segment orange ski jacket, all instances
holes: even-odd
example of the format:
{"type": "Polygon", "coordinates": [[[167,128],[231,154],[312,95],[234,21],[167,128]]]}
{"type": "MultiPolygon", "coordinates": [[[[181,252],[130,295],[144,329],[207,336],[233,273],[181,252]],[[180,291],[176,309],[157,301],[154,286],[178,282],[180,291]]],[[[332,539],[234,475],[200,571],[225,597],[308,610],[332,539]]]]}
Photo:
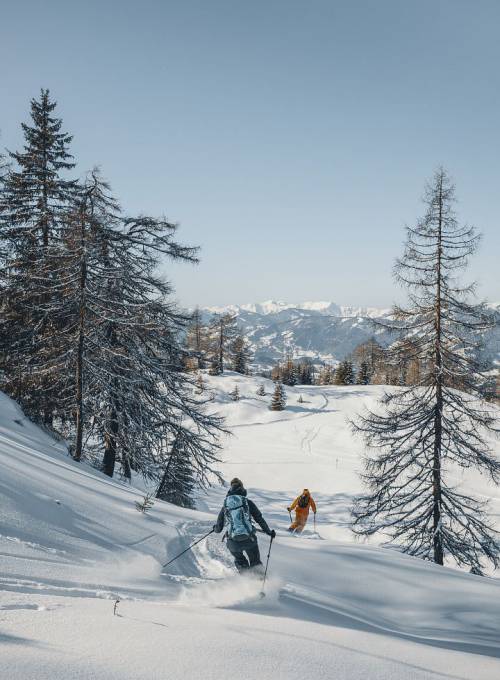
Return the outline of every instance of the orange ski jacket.
{"type": "Polygon", "coordinates": [[[308,489],[304,489],[302,493],[293,501],[289,508],[289,511],[296,509],[302,513],[303,512],[308,514],[310,509],[312,509],[313,513],[316,513],[316,506],[315,502],[310,493],[308,489]],[[305,508],[301,508],[298,503],[302,495],[307,495],[309,499],[308,504],[305,508]]]}

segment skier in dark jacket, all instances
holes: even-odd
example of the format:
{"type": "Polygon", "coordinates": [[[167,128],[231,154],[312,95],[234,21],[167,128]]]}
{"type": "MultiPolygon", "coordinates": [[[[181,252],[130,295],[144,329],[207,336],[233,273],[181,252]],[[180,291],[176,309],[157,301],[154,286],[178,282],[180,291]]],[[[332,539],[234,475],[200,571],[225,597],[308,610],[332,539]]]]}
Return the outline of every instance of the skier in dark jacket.
{"type": "Polygon", "coordinates": [[[227,522],[227,546],[234,558],[235,565],[239,572],[262,565],[255,528],[252,523],[252,519],[261,527],[263,531],[273,539],[276,535],[275,531],[270,529],[254,502],[246,498],[247,492],[239,478],[234,478],[231,482],[231,486],[227,494],[224,504],[219,513],[217,521],[213,528],[216,533],[220,533],[227,522]]]}

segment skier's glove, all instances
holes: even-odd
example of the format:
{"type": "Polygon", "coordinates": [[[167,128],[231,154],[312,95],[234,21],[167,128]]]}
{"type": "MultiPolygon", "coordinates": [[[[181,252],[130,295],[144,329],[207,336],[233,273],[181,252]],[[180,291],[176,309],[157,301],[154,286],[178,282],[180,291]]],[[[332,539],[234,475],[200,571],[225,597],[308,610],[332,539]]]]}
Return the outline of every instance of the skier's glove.
{"type": "Polygon", "coordinates": [[[289,507],[287,507],[287,511],[290,512],[291,512],[291,508],[289,507]]]}
{"type": "Polygon", "coordinates": [[[275,530],[271,530],[269,534],[269,536],[272,538],[270,539],[275,539],[276,535],[276,531],[275,530]]]}

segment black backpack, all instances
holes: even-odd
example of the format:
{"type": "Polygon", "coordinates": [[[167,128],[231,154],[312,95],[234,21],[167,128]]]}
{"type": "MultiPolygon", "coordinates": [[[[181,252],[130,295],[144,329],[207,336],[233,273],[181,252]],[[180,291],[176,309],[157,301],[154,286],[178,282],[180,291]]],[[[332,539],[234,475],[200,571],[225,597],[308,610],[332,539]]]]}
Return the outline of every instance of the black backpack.
{"type": "Polygon", "coordinates": [[[306,494],[302,494],[304,495],[301,495],[298,501],[298,507],[303,508],[307,508],[309,504],[309,496],[306,494]]]}

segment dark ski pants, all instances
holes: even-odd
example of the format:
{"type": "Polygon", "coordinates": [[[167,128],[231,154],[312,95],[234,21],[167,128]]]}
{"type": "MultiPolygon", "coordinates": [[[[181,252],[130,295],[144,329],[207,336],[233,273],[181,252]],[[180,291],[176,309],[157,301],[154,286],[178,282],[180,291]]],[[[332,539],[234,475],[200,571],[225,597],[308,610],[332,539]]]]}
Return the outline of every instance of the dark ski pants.
{"type": "Polygon", "coordinates": [[[257,538],[254,534],[243,541],[237,541],[230,539],[227,540],[227,546],[233,557],[237,570],[241,572],[243,570],[255,567],[261,564],[259,548],[257,538]]]}

